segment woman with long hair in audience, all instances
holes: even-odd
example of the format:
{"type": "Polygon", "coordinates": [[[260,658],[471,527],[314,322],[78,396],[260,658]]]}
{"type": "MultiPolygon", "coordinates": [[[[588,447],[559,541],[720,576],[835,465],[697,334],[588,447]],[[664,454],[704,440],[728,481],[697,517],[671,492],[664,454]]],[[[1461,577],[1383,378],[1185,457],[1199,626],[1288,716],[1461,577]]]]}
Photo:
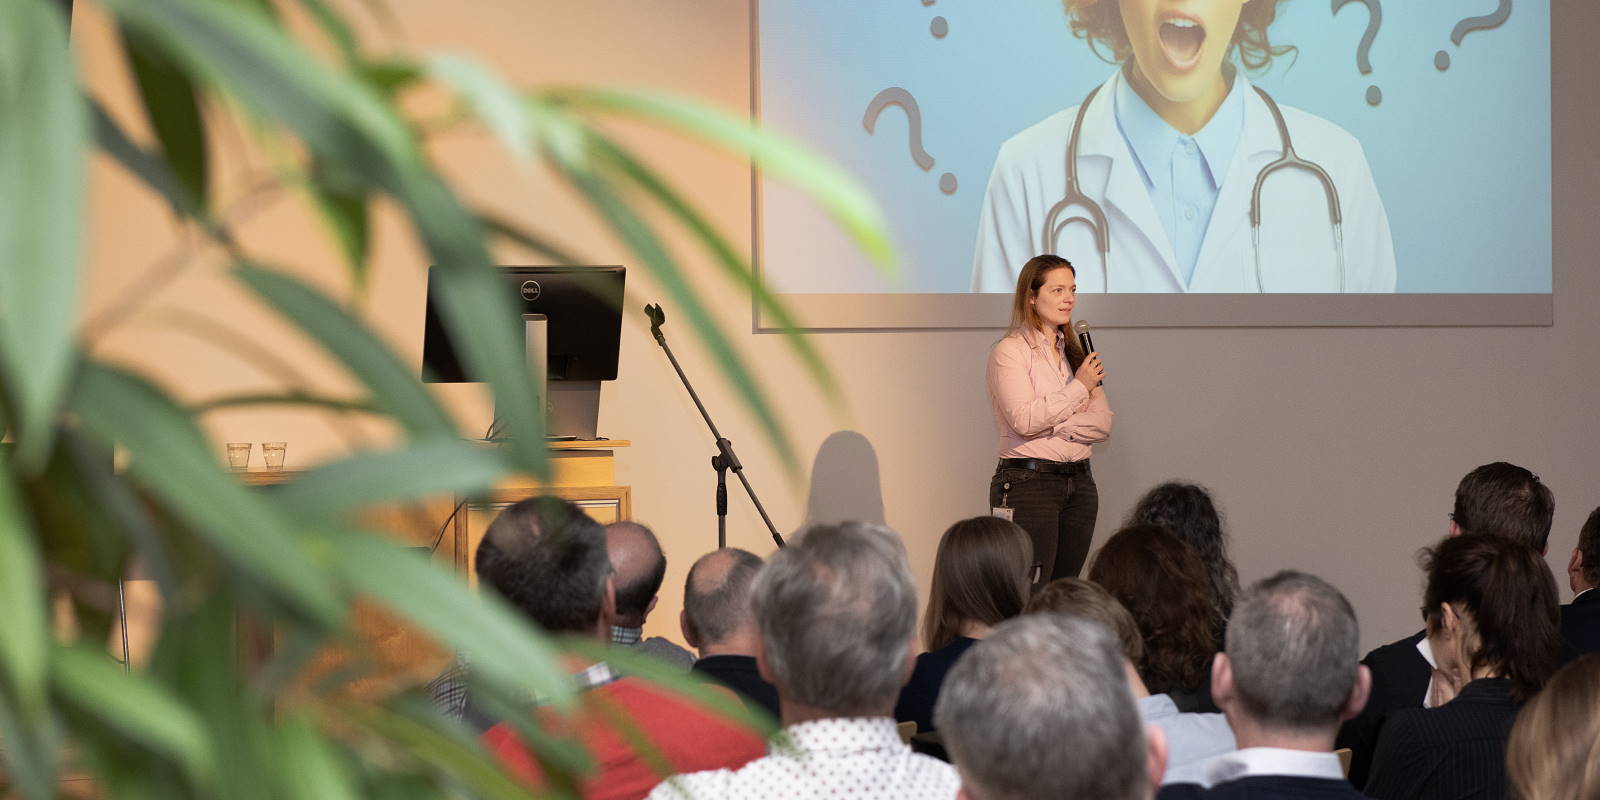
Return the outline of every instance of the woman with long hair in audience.
{"type": "Polygon", "coordinates": [[[1427,639],[1436,665],[1429,697],[1431,707],[1397,712],[1387,719],[1380,733],[1365,793],[1382,800],[1478,797],[1493,799],[1507,796],[1506,748],[1512,725],[1522,704],[1534,697],[1558,667],[1562,648],[1556,585],[1544,557],[1522,542],[1487,534],[1466,534],[1446,539],[1423,555],[1427,578],[1423,609],[1427,639]]]}
{"type": "Polygon", "coordinates": [[[1001,622],[1021,613],[1029,597],[1029,588],[1038,571],[1029,535],[1014,523],[997,517],[985,516],[955,522],[943,535],[938,548],[922,634],[927,651],[918,657],[911,678],[902,691],[895,710],[896,721],[916,721],[919,731],[933,730],[933,710],[946,674],[962,654],[1001,622]]]}
{"type": "Polygon", "coordinates": [[[1221,516],[1209,492],[1197,484],[1173,481],[1163,483],[1151,489],[1136,503],[1125,525],[1154,524],[1167,528],[1192,548],[1200,557],[1205,567],[1215,603],[1219,642],[1240,587],[1237,570],[1228,554],[1228,541],[1223,529],[1221,516]]]}
{"type": "Polygon", "coordinates": [[[1546,686],[1519,714],[1512,730],[1507,748],[1507,765],[1513,796],[1522,800],[1592,800],[1600,796],[1600,654],[1589,654],[1580,657],[1559,670],[1546,686]]]}
{"type": "Polygon", "coordinates": [[[1164,527],[1153,525],[1131,525],[1116,533],[1100,548],[1089,568],[1088,579],[1102,587],[1120,602],[1134,618],[1145,644],[1137,666],[1140,677],[1151,694],[1169,694],[1180,712],[1217,712],[1209,692],[1209,667],[1220,645],[1214,620],[1215,603],[1205,567],[1193,549],[1164,527]]]}

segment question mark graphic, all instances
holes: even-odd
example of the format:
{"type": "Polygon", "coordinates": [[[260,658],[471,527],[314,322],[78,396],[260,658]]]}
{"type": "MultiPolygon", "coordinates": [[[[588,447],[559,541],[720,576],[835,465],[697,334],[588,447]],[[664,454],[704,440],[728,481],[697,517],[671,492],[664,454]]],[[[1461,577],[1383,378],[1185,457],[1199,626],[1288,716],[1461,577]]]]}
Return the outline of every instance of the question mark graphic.
{"type": "MultiPolygon", "coordinates": [[[[941,16],[935,16],[931,22],[930,27],[930,31],[935,38],[943,38],[949,33],[949,28],[947,20],[941,16]]],[[[921,0],[923,7],[934,6],[935,0],[921,0]]]]}
{"type": "MultiPolygon", "coordinates": [[[[1496,10],[1486,15],[1465,18],[1456,24],[1451,33],[1452,42],[1459,47],[1465,36],[1471,32],[1496,28],[1505,22],[1511,12],[1512,0],[1500,0],[1496,10]]],[[[1435,66],[1440,71],[1446,71],[1451,63],[1451,57],[1445,50],[1439,50],[1435,56],[1435,66]]]]}
{"type": "MultiPolygon", "coordinates": [[[[890,87],[879,92],[868,105],[862,124],[869,134],[873,134],[878,116],[890,105],[898,105],[907,113],[909,127],[909,144],[913,161],[924,171],[930,171],[935,163],[934,159],[922,146],[922,120],[918,103],[908,91],[899,87],[890,87]]],[[[952,195],[957,189],[957,180],[953,174],[946,172],[939,178],[939,188],[945,195],[952,195]]]]}
{"type": "MultiPolygon", "coordinates": [[[[1370,75],[1372,71],[1369,55],[1372,44],[1381,26],[1382,13],[1380,0],[1332,0],[1332,12],[1336,14],[1345,5],[1351,2],[1360,2],[1368,8],[1370,19],[1364,34],[1358,46],[1356,55],[1357,65],[1361,74],[1370,75]]],[[[1375,85],[1367,87],[1366,98],[1369,105],[1376,106],[1382,101],[1382,91],[1375,85]]]]}

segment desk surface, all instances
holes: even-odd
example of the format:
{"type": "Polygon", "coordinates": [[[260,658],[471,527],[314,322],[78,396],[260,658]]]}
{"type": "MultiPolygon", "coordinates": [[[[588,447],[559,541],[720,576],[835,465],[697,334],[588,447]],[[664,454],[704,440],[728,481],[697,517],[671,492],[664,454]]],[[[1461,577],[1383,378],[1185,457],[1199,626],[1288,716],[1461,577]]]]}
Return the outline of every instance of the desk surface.
{"type": "Polygon", "coordinates": [[[548,447],[553,450],[602,449],[618,448],[631,446],[631,440],[619,440],[601,439],[599,440],[586,440],[552,441],[548,443],[548,447]]]}

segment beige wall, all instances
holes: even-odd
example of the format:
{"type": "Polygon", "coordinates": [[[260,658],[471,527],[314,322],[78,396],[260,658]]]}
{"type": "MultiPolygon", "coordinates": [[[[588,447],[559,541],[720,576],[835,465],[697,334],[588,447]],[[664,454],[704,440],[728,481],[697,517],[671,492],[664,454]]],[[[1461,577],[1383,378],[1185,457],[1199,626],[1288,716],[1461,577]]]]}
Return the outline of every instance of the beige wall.
{"type": "MultiPolygon", "coordinates": [[[[1600,395],[1594,351],[1600,337],[1597,202],[1600,159],[1590,145],[1599,107],[1586,43],[1600,36],[1600,6],[1556,2],[1555,95],[1556,323],[1552,328],[1121,330],[1102,333],[1117,414],[1116,438],[1094,456],[1103,501],[1097,541],[1103,541],[1140,491],[1167,477],[1193,478],[1213,488],[1223,506],[1243,579],[1291,566],[1314,570],[1342,587],[1357,605],[1368,645],[1416,630],[1418,584],[1414,551],[1444,532],[1454,483],[1470,467],[1499,458],[1525,464],[1546,478],[1559,500],[1550,560],[1560,567],[1585,513],[1600,501],[1595,459],[1600,440],[1591,398],[1600,395]]],[[[993,445],[980,371],[994,331],[832,333],[815,336],[848,396],[848,410],[833,415],[778,337],[750,333],[750,299],[721,283],[701,252],[678,250],[774,397],[802,456],[791,477],[670,306],[667,330],[782,531],[800,527],[810,507],[885,517],[905,538],[925,588],[938,536],[951,521],[984,512],[993,445]],[[810,490],[813,457],[831,466],[810,490]]],[[[691,94],[737,111],[748,104],[749,22],[746,0],[598,0],[554,2],[391,0],[413,46],[468,50],[520,83],[621,83],[691,94]]],[[[138,317],[96,340],[96,352],[155,374],[188,400],[277,386],[272,376],[210,340],[183,333],[158,311],[177,308],[227,323],[325,388],[347,386],[337,372],[229,283],[215,263],[198,262],[162,288],[140,278],[174,242],[165,214],[113,169],[94,170],[89,316],[123,305],[126,292],[155,295],[138,317]]],[[[638,317],[624,324],[621,378],[604,389],[602,433],[634,442],[619,455],[619,481],[633,486],[635,515],[659,531],[672,561],[653,632],[674,635],[684,570],[715,543],[710,438],[638,317]]],[[[594,263],[633,263],[626,252],[545,176],[517,167],[482,136],[456,136],[435,150],[468,196],[560,237],[594,263]]],[[[619,125],[616,129],[707,211],[726,235],[749,247],[750,181],[747,165],[672,136],[619,125]]],[[[425,260],[390,208],[382,208],[375,231],[373,292],[366,305],[371,322],[412,362],[419,361],[425,260]]],[[[296,201],[257,213],[246,228],[249,247],[331,289],[348,283],[321,227],[296,201]]],[[[289,440],[291,466],[313,463],[343,451],[348,425],[301,412],[255,411],[212,414],[202,421],[216,441],[289,440]]],[[[90,8],[76,22],[88,81],[123,114],[133,109],[107,52],[105,28],[90,8]]],[[[732,489],[731,544],[765,553],[772,545],[737,486],[732,489]]],[[[467,432],[481,432],[489,414],[472,386],[441,391],[467,432]]],[[[244,173],[270,164],[229,146],[222,184],[224,198],[240,194],[244,173]]],[[[629,308],[665,299],[635,268],[629,273],[629,308]]],[[[500,260],[527,263],[526,255],[502,250],[500,260]]]]}

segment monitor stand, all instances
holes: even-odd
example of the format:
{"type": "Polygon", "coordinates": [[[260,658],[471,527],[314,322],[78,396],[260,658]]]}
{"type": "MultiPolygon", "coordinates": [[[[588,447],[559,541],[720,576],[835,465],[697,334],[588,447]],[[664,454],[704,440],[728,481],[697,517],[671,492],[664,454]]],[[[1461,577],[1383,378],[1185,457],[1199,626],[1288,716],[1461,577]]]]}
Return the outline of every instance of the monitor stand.
{"type": "Polygon", "coordinates": [[[549,393],[547,407],[547,436],[552,439],[581,440],[593,440],[599,438],[597,430],[601,381],[547,381],[546,386],[549,393]]]}
{"type": "Polygon", "coordinates": [[[548,320],[543,314],[524,314],[525,332],[525,351],[531,372],[537,382],[536,397],[544,397],[547,440],[596,440],[601,381],[549,381],[547,368],[548,320]]]}

